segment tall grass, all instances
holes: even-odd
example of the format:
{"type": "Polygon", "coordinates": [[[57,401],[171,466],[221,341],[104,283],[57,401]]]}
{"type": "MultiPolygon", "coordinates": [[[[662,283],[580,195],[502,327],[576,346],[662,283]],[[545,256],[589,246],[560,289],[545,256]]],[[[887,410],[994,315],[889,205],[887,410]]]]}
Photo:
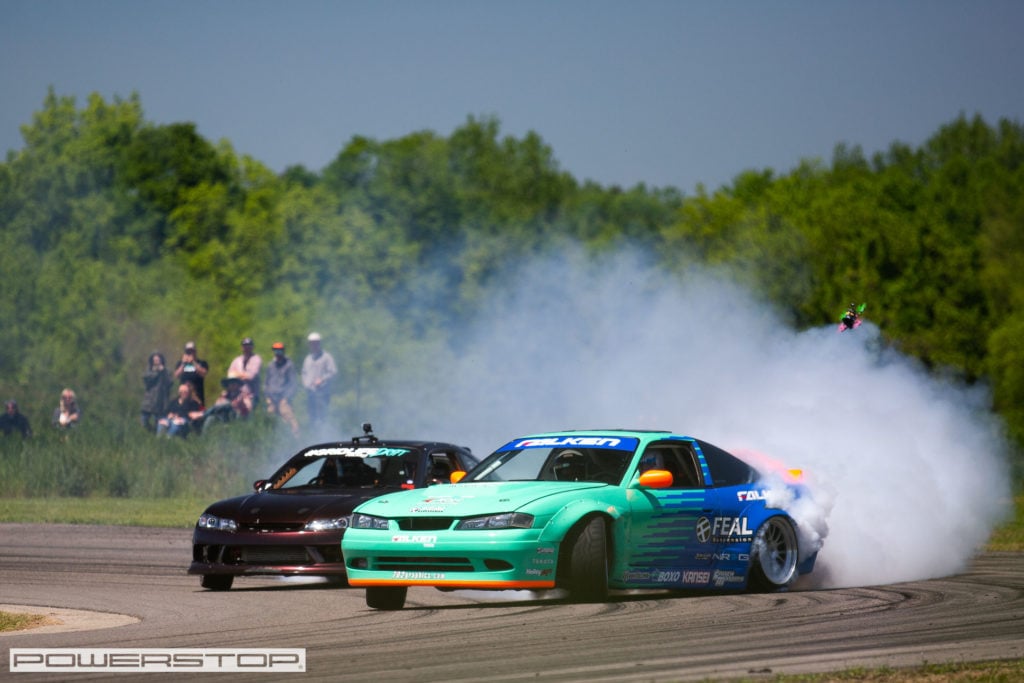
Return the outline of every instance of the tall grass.
{"type": "Polygon", "coordinates": [[[15,435],[0,438],[0,496],[7,498],[98,497],[127,498],[193,498],[213,500],[250,491],[254,480],[265,477],[302,445],[282,436],[277,423],[266,416],[258,415],[247,421],[213,425],[203,434],[180,438],[158,438],[133,422],[114,427],[87,422],[69,431],[44,428],[27,440],[15,435]]]}

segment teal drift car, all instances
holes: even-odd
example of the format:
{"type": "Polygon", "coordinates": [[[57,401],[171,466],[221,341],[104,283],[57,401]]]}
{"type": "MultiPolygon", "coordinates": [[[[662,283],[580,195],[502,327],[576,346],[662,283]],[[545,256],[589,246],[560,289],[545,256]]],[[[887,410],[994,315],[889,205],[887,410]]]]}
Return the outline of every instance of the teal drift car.
{"type": "Polygon", "coordinates": [[[365,587],[368,607],[393,611],[404,606],[409,586],[432,586],[443,590],[564,589],[573,602],[600,602],[611,589],[742,590],[780,590],[813,569],[819,543],[801,540],[800,528],[784,508],[808,495],[797,470],[785,470],[738,457],[701,439],[660,431],[595,430],[548,433],[518,438],[502,446],[467,473],[455,472],[452,483],[384,495],[356,507],[341,545],[350,585],[365,587]]]}

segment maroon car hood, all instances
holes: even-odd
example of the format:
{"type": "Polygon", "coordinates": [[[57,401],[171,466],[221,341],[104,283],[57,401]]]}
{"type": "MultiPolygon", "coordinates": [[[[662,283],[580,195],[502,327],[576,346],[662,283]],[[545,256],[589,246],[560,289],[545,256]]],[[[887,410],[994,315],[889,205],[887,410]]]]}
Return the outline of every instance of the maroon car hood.
{"type": "Polygon", "coordinates": [[[262,492],[221,501],[208,509],[209,513],[234,519],[241,524],[268,523],[307,522],[314,519],[324,519],[341,517],[350,514],[355,507],[367,500],[392,491],[392,489],[354,489],[334,491],[328,494],[321,492],[306,492],[299,490],[262,492]]]}

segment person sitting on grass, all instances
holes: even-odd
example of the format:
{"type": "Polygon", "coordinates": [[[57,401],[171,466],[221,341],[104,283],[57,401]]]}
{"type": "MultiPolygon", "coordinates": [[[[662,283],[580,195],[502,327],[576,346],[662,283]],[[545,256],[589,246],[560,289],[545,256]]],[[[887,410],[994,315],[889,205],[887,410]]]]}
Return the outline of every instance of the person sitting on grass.
{"type": "Polygon", "coordinates": [[[169,406],[167,415],[158,421],[156,432],[157,436],[161,435],[187,437],[192,427],[193,421],[203,418],[203,406],[194,397],[191,384],[185,383],[178,386],[178,395],[176,399],[172,400],[169,406]]]}
{"type": "Polygon", "coordinates": [[[206,410],[202,418],[203,427],[212,422],[226,422],[239,418],[246,418],[251,414],[253,406],[253,397],[251,391],[241,378],[229,372],[229,376],[221,380],[223,390],[213,406],[206,410]]]}

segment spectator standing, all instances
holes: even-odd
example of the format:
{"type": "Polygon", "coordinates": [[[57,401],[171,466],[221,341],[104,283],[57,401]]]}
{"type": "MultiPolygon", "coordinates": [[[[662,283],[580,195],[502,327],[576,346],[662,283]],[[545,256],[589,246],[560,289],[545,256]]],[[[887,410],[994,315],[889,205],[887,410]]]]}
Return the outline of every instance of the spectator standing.
{"type": "Polygon", "coordinates": [[[156,431],[157,437],[162,435],[186,437],[191,430],[192,422],[200,420],[203,416],[203,405],[195,398],[191,383],[186,382],[179,385],[177,397],[169,403],[167,414],[158,421],[156,431]]]}
{"type": "Polygon", "coordinates": [[[260,376],[262,361],[260,355],[254,353],[254,343],[252,337],[244,337],[241,342],[242,353],[233,360],[228,369],[228,376],[240,378],[247,387],[252,397],[254,407],[258,404],[260,395],[260,376]]]}
{"type": "Polygon", "coordinates": [[[9,436],[13,431],[19,431],[24,439],[32,436],[31,428],[27,417],[20,412],[17,402],[13,399],[7,401],[5,405],[5,413],[0,416],[0,428],[5,436],[9,436]]]}
{"type": "Polygon", "coordinates": [[[149,431],[155,431],[156,422],[167,413],[167,407],[170,400],[170,392],[173,381],[167,368],[164,356],[159,352],[155,352],[150,355],[147,368],[143,376],[144,394],[141,405],[141,425],[149,431]]]}
{"type": "Polygon", "coordinates": [[[76,425],[80,422],[81,412],[77,402],[77,398],[75,393],[71,388],[66,388],[62,391],[59,404],[57,408],[54,412],[52,420],[54,425],[64,429],[68,429],[76,425]]]}
{"type": "Polygon", "coordinates": [[[320,333],[313,332],[308,335],[309,354],[304,359],[301,373],[303,385],[307,389],[308,403],[308,410],[311,424],[318,425],[326,419],[330,403],[333,380],[337,373],[335,362],[331,354],[323,350],[321,344],[322,340],[320,333]]]}
{"type": "Polygon", "coordinates": [[[186,343],[182,357],[176,364],[174,375],[180,383],[189,383],[193,390],[194,396],[198,402],[205,405],[205,378],[209,369],[209,364],[204,360],[198,358],[195,341],[190,341],[186,343]]]}
{"type": "Polygon", "coordinates": [[[299,427],[292,408],[292,401],[298,387],[298,382],[294,365],[285,353],[285,345],[281,342],[275,342],[272,346],[274,357],[272,362],[268,364],[264,388],[268,414],[279,414],[290,427],[294,436],[299,437],[299,427]]]}

